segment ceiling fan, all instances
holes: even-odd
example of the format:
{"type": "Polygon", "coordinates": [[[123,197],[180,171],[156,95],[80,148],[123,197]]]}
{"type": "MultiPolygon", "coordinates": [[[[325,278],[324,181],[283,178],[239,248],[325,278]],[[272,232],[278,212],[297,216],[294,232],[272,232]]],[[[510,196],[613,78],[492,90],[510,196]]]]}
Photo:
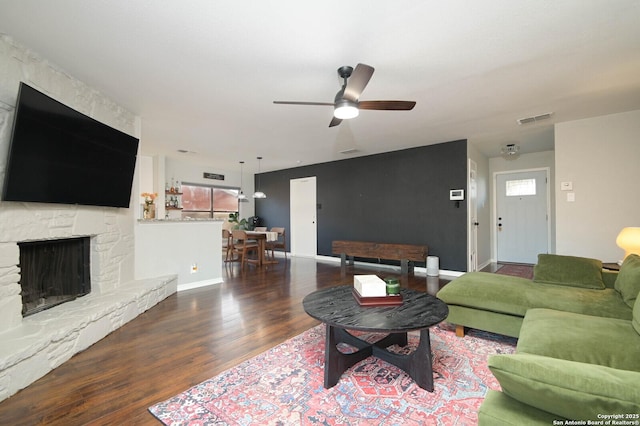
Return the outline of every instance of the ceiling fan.
{"type": "Polygon", "coordinates": [[[335,99],[334,103],[318,102],[290,101],[274,101],[274,104],[307,105],[316,106],[334,106],[334,115],[328,127],[338,126],[345,119],[357,117],[360,109],[367,110],[398,110],[402,111],[411,110],[417,102],[411,101],[383,100],[363,101],[359,101],[360,95],[367,85],[373,74],[374,68],[368,65],[360,63],[356,65],[355,69],[350,66],[343,66],[337,69],[338,75],[344,80],[342,88],[335,94],[335,99]]]}

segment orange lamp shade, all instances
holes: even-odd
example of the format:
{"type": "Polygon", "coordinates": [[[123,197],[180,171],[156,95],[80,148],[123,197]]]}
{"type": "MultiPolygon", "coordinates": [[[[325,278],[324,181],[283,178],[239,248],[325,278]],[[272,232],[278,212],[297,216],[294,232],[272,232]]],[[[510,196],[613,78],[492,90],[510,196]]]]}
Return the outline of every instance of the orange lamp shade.
{"type": "Polygon", "coordinates": [[[630,254],[636,254],[640,255],[640,227],[627,227],[622,229],[618,236],[617,235],[616,243],[619,247],[625,250],[625,258],[630,254]]]}

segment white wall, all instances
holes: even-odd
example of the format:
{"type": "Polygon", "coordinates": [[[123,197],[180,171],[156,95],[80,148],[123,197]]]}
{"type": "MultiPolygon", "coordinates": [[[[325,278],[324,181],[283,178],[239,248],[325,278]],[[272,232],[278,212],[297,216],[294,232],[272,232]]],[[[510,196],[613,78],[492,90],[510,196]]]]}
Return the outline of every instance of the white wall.
{"type": "Polygon", "coordinates": [[[608,262],[622,259],[623,251],[615,245],[616,236],[623,227],[640,225],[640,191],[637,186],[640,181],[640,110],[557,124],[555,128],[555,138],[556,190],[561,182],[572,182],[575,202],[567,202],[567,191],[556,191],[557,253],[594,257],[608,262]]]}
{"type": "Polygon", "coordinates": [[[191,288],[222,282],[222,221],[143,221],[138,224],[136,231],[136,280],[144,279],[165,275],[178,274],[178,289],[191,288]]]}

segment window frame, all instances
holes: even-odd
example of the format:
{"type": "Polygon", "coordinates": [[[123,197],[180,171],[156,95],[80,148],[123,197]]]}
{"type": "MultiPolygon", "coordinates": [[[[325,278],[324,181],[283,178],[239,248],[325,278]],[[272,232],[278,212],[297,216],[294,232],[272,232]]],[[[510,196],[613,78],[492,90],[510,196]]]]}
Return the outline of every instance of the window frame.
{"type": "Polygon", "coordinates": [[[212,219],[216,217],[216,216],[225,215],[225,217],[230,213],[234,213],[239,212],[240,203],[237,195],[241,191],[239,187],[232,186],[214,185],[199,183],[182,182],[182,216],[188,216],[189,213],[202,215],[207,213],[207,217],[212,219]],[[185,194],[184,187],[187,186],[210,189],[210,208],[207,210],[192,210],[185,208],[184,200],[185,194]],[[214,204],[214,198],[215,190],[236,191],[236,210],[232,211],[226,210],[216,210],[214,204]]]}

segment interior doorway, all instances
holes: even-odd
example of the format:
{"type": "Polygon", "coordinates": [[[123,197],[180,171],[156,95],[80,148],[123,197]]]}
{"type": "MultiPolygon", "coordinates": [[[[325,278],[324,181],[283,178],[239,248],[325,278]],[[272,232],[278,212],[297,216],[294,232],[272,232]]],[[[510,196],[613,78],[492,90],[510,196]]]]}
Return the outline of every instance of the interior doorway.
{"type": "Polygon", "coordinates": [[[549,169],[536,169],[512,172],[496,173],[495,185],[496,203],[494,232],[496,244],[496,261],[503,262],[535,264],[539,253],[549,253],[550,232],[549,217],[549,169]]]}
{"type": "Polygon", "coordinates": [[[317,253],[317,237],[316,208],[317,204],[316,197],[316,176],[296,179],[290,179],[290,222],[291,230],[290,234],[291,250],[291,256],[308,257],[316,257],[317,253]]]}

